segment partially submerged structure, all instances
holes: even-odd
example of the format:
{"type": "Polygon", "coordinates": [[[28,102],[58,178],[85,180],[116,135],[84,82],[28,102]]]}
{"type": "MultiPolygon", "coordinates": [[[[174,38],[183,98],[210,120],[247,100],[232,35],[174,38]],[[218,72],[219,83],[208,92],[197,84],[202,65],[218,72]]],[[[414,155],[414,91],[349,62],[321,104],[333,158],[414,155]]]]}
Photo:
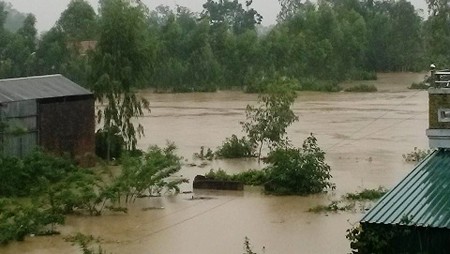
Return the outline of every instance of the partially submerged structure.
{"type": "Polygon", "coordinates": [[[61,75],[41,76],[0,80],[0,152],[7,155],[21,157],[25,156],[38,146],[44,150],[58,155],[67,154],[79,159],[84,156],[95,153],[95,124],[94,97],[92,93],[61,75]]]}
{"type": "Polygon", "coordinates": [[[450,253],[450,71],[439,71],[432,74],[434,83],[429,89],[429,128],[426,132],[429,139],[430,148],[435,149],[430,155],[416,166],[404,179],[381,199],[363,218],[360,223],[364,234],[368,237],[378,237],[379,244],[388,244],[387,248],[382,252],[389,253],[450,253]]]}

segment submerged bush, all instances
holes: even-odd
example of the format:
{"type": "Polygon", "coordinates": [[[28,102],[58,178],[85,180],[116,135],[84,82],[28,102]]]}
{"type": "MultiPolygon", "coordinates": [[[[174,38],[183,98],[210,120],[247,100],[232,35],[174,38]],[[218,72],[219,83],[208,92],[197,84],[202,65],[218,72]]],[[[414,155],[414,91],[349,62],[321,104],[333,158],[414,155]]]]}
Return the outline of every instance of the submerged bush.
{"type": "Polygon", "coordinates": [[[416,162],[416,163],[421,161],[433,151],[429,149],[419,149],[416,147],[414,147],[413,151],[409,153],[401,155],[406,162],[416,162]]]}
{"type": "Polygon", "coordinates": [[[342,204],[342,201],[332,201],[330,204],[326,205],[318,205],[314,207],[309,209],[308,212],[316,213],[327,212],[332,212],[336,213],[340,211],[346,211],[351,210],[354,208],[354,204],[342,204]]]}
{"type": "Polygon", "coordinates": [[[325,161],[325,153],[318,147],[316,138],[312,134],[304,142],[302,148],[293,148],[289,147],[283,148],[279,148],[271,152],[265,161],[271,165],[266,168],[268,182],[265,186],[265,190],[271,193],[284,195],[289,194],[293,194],[304,195],[318,193],[322,192],[328,188],[334,189],[334,184],[328,181],[331,180],[330,167],[325,161]]]}
{"type": "Polygon", "coordinates": [[[243,137],[240,139],[235,135],[233,134],[230,138],[226,138],[221,147],[220,146],[216,152],[217,157],[222,158],[242,158],[255,157],[255,145],[245,137],[243,137]]]}
{"type": "Polygon", "coordinates": [[[359,192],[353,193],[349,193],[345,195],[345,198],[349,200],[361,201],[364,200],[377,200],[379,199],[387,193],[388,191],[387,189],[381,186],[376,189],[365,189],[359,192]]]}
{"type": "Polygon", "coordinates": [[[242,183],[245,185],[254,185],[252,186],[262,185],[267,182],[266,173],[262,170],[255,170],[251,169],[246,171],[231,175],[227,173],[224,170],[220,169],[216,171],[212,170],[211,169],[209,173],[205,174],[205,177],[211,179],[225,181],[237,181],[242,183]]]}
{"type": "Polygon", "coordinates": [[[57,213],[56,214],[48,207],[42,204],[23,204],[7,199],[0,199],[0,244],[5,244],[12,240],[23,241],[26,235],[33,234],[37,234],[35,235],[53,233],[53,226],[56,224],[64,224],[64,216],[57,213]]]}

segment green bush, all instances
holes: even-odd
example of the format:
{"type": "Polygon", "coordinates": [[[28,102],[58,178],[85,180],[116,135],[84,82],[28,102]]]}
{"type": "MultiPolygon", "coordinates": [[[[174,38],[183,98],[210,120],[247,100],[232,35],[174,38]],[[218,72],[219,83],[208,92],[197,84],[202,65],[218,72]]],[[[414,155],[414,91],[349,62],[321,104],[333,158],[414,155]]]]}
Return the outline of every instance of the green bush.
{"type": "Polygon", "coordinates": [[[364,84],[359,84],[345,89],[344,91],[347,92],[375,92],[379,90],[375,87],[377,86],[364,84]]]}
{"type": "Polygon", "coordinates": [[[265,190],[270,193],[285,195],[293,194],[304,195],[318,193],[322,192],[328,188],[334,189],[334,185],[328,181],[331,179],[330,166],[325,163],[325,153],[318,147],[316,138],[311,134],[304,142],[302,148],[293,148],[289,147],[283,148],[279,148],[271,152],[267,158],[266,162],[270,164],[266,169],[268,182],[265,186],[265,190]]]}
{"type": "Polygon", "coordinates": [[[169,178],[181,169],[181,158],[175,154],[176,147],[173,143],[169,143],[164,149],[157,146],[152,146],[140,157],[130,157],[125,154],[122,158],[122,170],[119,176],[113,179],[112,182],[105,191],[105,195],[107,195],[120,203],[120,197],[125,196],[125,202],[134,201],[137,197],[147,195],[161,195],[163,190],[179,192],[178,185],[188,181],[184,178],[176,179],[169,178]]]}
{"type": "Polygon", "coordinates": [[[231,175],[225,172],[224,170],[220,169],[216,171],[215,171],[211,169],[209,173],[205,174],[205,177],[211,179],[225,181],[237,181],[242,183],[245,185],[254,185],[252,186],[262,185],[266,183],[267,181],[266,175],[264,171],[260,170],[254,170],[250,169],[250,170],[235,174],[231,175]]]}
{"type": "Polygon", "coordinates": [[[64,216],[53,213],[47,206],[40,204],[39,205],[33,204],[22,204],[6,199],[2,199],[0,202],[0,244],[5,244],[13,240],[20,241],[24,240],[25,236],[29,234],[48,234],[48,231],[53,231],[53,224],[64,224],[64,216]],[[49,225],[52,229],[47,229],[49,225]]]}
{"type": "Polygon", "coordinates": [[[55,183],[63,179],[67,173],[75,171],[77,168],[73,163],[73,162],[64,158],[51,156],[40,151],[34,151],[34,152],[22,160],[14,157],[0,157],[0,179],[2,179],[2,183],[0,186],[0,196],[7,197],[20,197],[27,196],[39,189],[40,189],[42,179],[49,183],[55,183]]]}
{"type": "Polygon", "coordinates": [[[235,135],[233,134],[230,138],[226,138],[221,147],[220,146],[216,152],[216,155],[220,158],[242,158],[255,157],[255,151],[254,144],[251,142],[245,137],[243,137],[240,139],[235,135]]]}

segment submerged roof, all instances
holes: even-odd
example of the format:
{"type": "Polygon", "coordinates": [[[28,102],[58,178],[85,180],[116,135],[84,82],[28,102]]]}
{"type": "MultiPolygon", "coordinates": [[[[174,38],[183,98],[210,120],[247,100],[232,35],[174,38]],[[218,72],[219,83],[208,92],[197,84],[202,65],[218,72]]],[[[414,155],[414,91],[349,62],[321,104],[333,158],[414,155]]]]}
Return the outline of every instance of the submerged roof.
{"type": "Polygon", "coordinates": [[[391,224],[399,224],[413,226],[440,228],[446,228],[450,229],[450,150],[444,149],[435,151],[419,164],[396,186],[381,199],[362,219],[360,223],[391,224]]]}
{"type": "Polygon", "coordinates": [[[60,97],[83,95],[88,95],[92,94],[91,92],[59,74],[56,75],[40,76],[0,80],[0,102],[6,102],[27,100],[60,97]]]}

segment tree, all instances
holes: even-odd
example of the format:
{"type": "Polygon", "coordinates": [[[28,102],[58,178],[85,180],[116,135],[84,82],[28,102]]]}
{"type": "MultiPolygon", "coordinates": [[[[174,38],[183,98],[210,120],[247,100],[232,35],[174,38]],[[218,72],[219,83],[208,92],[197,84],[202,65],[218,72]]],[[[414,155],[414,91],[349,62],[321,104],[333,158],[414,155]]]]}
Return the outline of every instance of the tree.
{"type": "Polygon", "coordinates": [[[246,9],[236,0],[231,1],[229,0],[220,0],[216,2],[212,0],[208,0],[203,6],[204,10],[202,14],[203,18],[208,18],[211,25],[214,26],[221,26],[223,25],[229,28],[234,32],[238,34],[244,32],[249,29],[251,30],[255,29],[256,24],[260,24],[263,18],[257,11],[250,7],[253,1],[252,0],[246,1],[246,9]]]}
{"type": "Polygon", "coordinates": [[[103,129],[109,134],[114,127],[118,127],[123,138],[127,149],[135,150],[138,136],[143,134],[143,127],[139,125],[135,127],[132,119],[143,114],[143,109],[149,109],[149,103],[144,99],[140,99],[132,88],[138,86],[148,63],[148,56],[146,46],[146,32],[145,28],[147,19],[146,8],[138,1],[134,3],[127,0],[101,0],[100,5],[100,37],[95,51],[91,60],[92,70],[92,89],[97,100],[102,103],[107,102],[103,109],[98,112],[98,119],[103,121],[103,129]]]}
{"type": "Polygon", "coordinates": [[[294,90],[286,84],[269,85],[267,94],[261,94],[258,99],[258,106],[247,105],[246,112],[246,122],[241,123],[243,128],[251,142],[255,143],[259,146],[258,159],[260,160],[263,146],[266,144],[271,148],[281,147],[287,144],[288,140],[284,139],[286,132],[286,128],[298,119],[290,107],[295,102],[296,94],[294,90]]]}
{"type": "Polygon", "coordinates": [[[84,0],[71,0],[66,10],[64,10],[57,22],[56,25],[66,36],[68,41],[77,42],[87,40],[92,40],[96,38],[97,32],[97,18],[96,14],[94,10],[88,2],[84,0]]]}
{"type": "Polygon", "coordinates": [[[281,6],[281,10],[277,16],[277,21],[280,23],[289,19],[296,15],[299,11],[301,6],[303,5],[300,0],[278,0],[281,6]]]}

